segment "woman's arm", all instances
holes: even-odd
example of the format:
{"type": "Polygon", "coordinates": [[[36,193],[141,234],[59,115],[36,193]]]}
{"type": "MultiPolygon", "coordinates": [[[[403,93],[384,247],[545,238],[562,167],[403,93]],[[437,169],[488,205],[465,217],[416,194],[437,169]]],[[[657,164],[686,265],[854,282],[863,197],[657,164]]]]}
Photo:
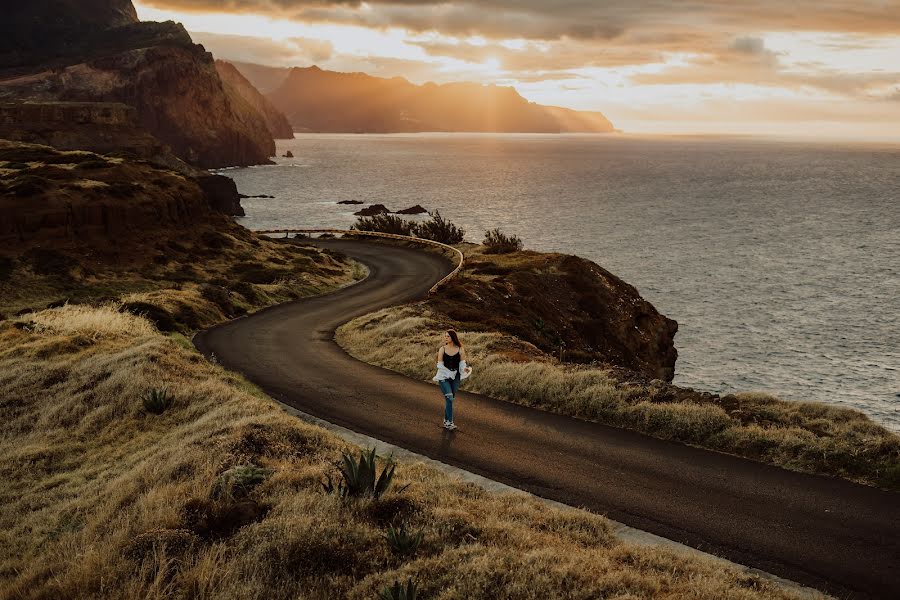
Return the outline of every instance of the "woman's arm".
{"type": "Polygon", "coordinates": [[[461,346],[460,351],[461,360],[463,360],[468,362],[467,355],[466,351],[464,347],[462,347],[461,346]]]}
{"type": "Polygon", "coordinates": [[[438,364],[443,362],[443,357],[444,349],[445,348],[441,347],[438,352],[437,355],[437,360],[438,364]]]}

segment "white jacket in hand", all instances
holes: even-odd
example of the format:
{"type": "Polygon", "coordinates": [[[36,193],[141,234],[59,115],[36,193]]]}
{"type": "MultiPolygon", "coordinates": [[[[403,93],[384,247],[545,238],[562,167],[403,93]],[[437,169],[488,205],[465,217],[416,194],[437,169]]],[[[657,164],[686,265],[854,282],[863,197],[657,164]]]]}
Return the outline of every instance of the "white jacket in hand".
{"type": "MultiPolygon", "coordinates": [[[[457,371],[448,369],[443,362],[437,362],[437,372],[432,381],[439,381],[449,379],[453,379],[457,376],[457,371]]],[[[460,369],[460,379],[466,379],[471,374],[471,370],[467,365],[466,361],[461,360],[459,365],[460,369]]]]}

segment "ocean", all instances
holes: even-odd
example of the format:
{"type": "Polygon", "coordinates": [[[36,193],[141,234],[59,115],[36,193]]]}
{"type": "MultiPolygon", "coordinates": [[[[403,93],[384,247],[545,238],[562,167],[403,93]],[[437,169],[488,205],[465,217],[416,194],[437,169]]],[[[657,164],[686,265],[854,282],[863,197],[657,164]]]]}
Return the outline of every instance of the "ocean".
{"type": "Polygon", "coordinates": [[[309,134],[278,143],[279,156],[290,150],[295,158],[277,158],[277,165],[225,170],[244,194],[276,197],[242,200],[248,216],[238,221],[250,228],[349,227],[359,207],[336,204],[344,199],[383,204],[393,211],[420,204],[465,228],[468,240],[479,242],[487,229],[497,227],[520,236],[528,249],[569,253],[589,258],[631,283],[664,314],[678,321],[676,384],[713,392],[764,391],[789,400],[809,400],[859,408],[891,429],[900,430],[900,144],[832,143],[749,138],[469,134],[348,135],[309,134]]]}

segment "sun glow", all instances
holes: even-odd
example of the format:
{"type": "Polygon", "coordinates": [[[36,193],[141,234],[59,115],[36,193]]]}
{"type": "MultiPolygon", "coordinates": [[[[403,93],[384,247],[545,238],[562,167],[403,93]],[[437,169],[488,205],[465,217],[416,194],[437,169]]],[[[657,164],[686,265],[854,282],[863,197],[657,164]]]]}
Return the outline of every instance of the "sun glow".
{"type": "Polygon", "coordinates": [[[853,122],[880,135],[900,135],[900,68],[895,66],[900,52],[900,35],[776,31],[724,38],[720,45],[683,43],[665,47],[628,40],[627,35],[611,40],[495,38],[477,34],[453,35],[437,27],[415,32],[387,21],[381,26],[362,26],[363,17],[376,15],[381,5],[367,4],[343,8],[344,22],[311,23],[247,13],[164,11],[136,2],[141,20],[177,20],[218,58],[287,67],[316,65],[335,71],[360,71],[383,77],[402,76],[415,83],[465,81],[513,86],[530,101],[578,109],[603,111],[618,127],[633,131],[656,128],[666,121],[674,131],[689,123],[700,130],[721,131],[725,123],[743,123],[735,131],[753,130],[753,122],[796,123],[799,128],[835,126],[835,131],[851,130],[853,122]]]}

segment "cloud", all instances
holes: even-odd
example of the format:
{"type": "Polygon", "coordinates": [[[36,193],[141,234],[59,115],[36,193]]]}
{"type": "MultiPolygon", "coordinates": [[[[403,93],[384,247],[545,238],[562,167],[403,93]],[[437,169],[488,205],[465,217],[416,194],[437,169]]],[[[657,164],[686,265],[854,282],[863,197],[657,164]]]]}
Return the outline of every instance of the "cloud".
{"type": "Polygon", "coordinates": [[[900,34],[900,3],[895,0],[799,0],[790,3],[783,0],[759,0],[755,2],[727,2],[720,0],[698,0],[688,3],[671,2],[667,0],[624,0],[600,2],[592,0],[429,0],[292,0],[143,0],[144,5],[184,11],[251,13],[310,22],[348,23],[373,27],[404,27],[413,31],[434,31],[457,36],[477,35],[500,38],[612,40],[647,27],[654,29],[664,26],[672,30],[749,32],[758,31],[801,31],[900,34]]]}
{"type": "Polygon", "coordinates": [[[218,58],[229,60],[277,66],[293,66],[301,64],[318,63],[329,60],[333,54],[333,47],[330,41],[301,38],[293,38],[282,41],[276,41],[268,38],[190,31],[193,41],[201,44],[218,58]]]}
{"type": "Polygon", "coordinates": [[[474,63],[482,63],[489,60],[497,60],[506,71],[549,71],[596,67],[612,67],[659,62],[663,60],[662,53],[652,49],[598,45],[574,41],[543,43],[526,43],[514,48],[497,43],[475,44],[465,42],[453,43],[442,41],[415,41],[411,43],[420,47],[430,56],[451,58],[474,63]]]}
{"type": "Polygon", "coordinates": [[[779,54],[766,48],[763,39],[743,37],[737,39],[726,48],[718,52],[696,56],[686,64],[666,68],[658,72],[637,74],[631,79],[634,84],[654,85],[715,84],[740,83],[789,89],[804,88],[813,88],[833,94],[863,98],[883,97],[883,88],[900,83],[900,72],[872,71],[859,73],[843,72],[819,64],[803,63],[803,70],[797,70],[798,64],[787,67],[780,63],[779,54]]]}

